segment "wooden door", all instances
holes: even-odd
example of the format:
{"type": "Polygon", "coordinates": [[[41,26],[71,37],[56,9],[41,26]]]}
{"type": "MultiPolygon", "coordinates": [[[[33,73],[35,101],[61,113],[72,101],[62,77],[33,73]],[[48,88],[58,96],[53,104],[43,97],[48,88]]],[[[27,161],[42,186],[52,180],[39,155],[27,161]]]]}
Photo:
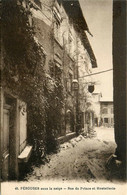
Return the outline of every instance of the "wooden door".
{"type": "Polygon", "coordinates": [[[5,106],[7,107],[4,107],[3,114],[3,124],[2,139],[2,179],[4,180],[8,180],[9,176],[9,107],[5,106]]]}

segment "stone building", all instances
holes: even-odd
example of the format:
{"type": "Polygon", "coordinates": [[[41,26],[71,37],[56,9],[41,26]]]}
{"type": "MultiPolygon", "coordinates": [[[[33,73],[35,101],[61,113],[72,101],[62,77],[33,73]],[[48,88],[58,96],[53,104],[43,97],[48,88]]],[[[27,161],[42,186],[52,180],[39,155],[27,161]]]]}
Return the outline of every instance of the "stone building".
{"type": "Polygon", "coordinates": [[[64,88],[64,96],[65,96],[63,112],[63,119],[61,127],[59,130],[58,136],[62,136],[68,133],[76,131],[76,127],[75,124],[78,123],[78,117],[80,112],[79,102],[82,106],[81,100],[76,100],[82,93],[81,87],[82,83],[81,79],[78,78],[86,73],[89,74],[92,68],[94,68],[97,66],[95,57],[93,53],[92,49],[86,35],[86,31],[88,31],[88,27],[81,10],[80,5],[78,1],[74,2],[75,1],[46,1],[40,0],[40,3],[37,3],[37,0],[32,2],[34,6],[31,10],[32,10],[33,18],[35,23],[36,33],[36,38],[38,42],[42,45],[46,53],[46,60],[45,67],[46,71],[49,76],[53,75],[54,78],[59,80],[63,84],[64,88]],[[77,93],[73,89],[72,84],[75,79],[79,82],[79,89],[77,93]],[[76,109],[79,109],[78,115],[76,109]],[[52,67],[50,67],[52,62],[52,67]]]}
{"type": "Polygon", "coordinates": [[[101,119],[100,121],[100,125],[108,127],[113,127],[114,125],[114,111],[113,104],[113,100],[109,99],[105,99],[107,98],[103,99],[103,97],[100,101],[100,115],[101,119]]]}
{"type": "Polygon", "coordinates": [[[100,102],[102,95],[102,93],[95,90],[92,94],[92,101],[91,99],[94,111],[94,125],[96,126],[100,126],[101,113],[100,102]]]}
{"type": "Polygon", "coordinates": [[[81,114],[82,112],[81,107],[82,102],[79,98],[82,92],[81,82],[79,79],[82,73],[81,69],[79,72],[79,66],[89,74],[89,68],[93,68],[97,66],[95,57],[85,32],[89,30],[87,24],[84,18],[78,1],[43,0],[36,0],[26,1],[21,1],[9,2],[4,2],[3,8],[4,16],[2,29],[3,27],[2,42],[2,64],[1,68],[2,74],[1,97],[1,151],[0,155],[1,159],[1,170],[2,180],[17,179],[21,173],[20,165],[28,162],[33,147],[34,153],[42,158],[50,144],[57,138],[61,141],[66,135],[73,136],[77,134],[81,128],[82,118],[81,114]],[[83,60],[83,63],[79,60],[83,60]],[[51,135],[51,138],[47,137],[51,135]]]}
{"type": "Polygon", "coordinates": [[[94,126],[97,126],[114,127],[114,110],[113,101],[112,97],[103,97],[101,92],[97,92],[96,89],[92,94],[90,100],[92,107],[92,108],[94,112],[94,118],[93,122],[94,126]]]}

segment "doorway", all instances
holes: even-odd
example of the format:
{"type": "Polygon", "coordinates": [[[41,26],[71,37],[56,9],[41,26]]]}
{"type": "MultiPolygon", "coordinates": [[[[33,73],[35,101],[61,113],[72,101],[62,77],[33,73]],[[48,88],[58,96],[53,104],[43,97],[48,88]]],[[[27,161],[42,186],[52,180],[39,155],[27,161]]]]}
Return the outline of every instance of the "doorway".
{"type": "Polygon", "coordinates": [[[10,113],[10,106],[6,104],[5,106],[4,104],[3,115],[3,122],[2,137],[2,179],[4,180],[8,180],[9,178],[9,160],[10,156],[9,145],[9,129],[10,113]]]}

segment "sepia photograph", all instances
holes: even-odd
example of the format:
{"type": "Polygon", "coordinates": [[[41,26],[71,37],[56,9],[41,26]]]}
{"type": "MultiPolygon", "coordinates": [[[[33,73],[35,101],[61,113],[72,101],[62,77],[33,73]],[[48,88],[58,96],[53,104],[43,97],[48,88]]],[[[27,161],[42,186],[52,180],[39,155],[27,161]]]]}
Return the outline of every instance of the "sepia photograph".
{"type": "Polygon", "coordinates": [[[1,17],[1,52],[0,57],[1,61],[0,66],[1,81],[0,92],[0,144],[0,171],[1,195],[18,195],[22,194],[26,195],[71,194],[86,194],[91,195],[96,194],[127,195],[127,174],[126,113],[126,7],[126,1],[114,0],[4,0],[0,1],[1,17]]]}

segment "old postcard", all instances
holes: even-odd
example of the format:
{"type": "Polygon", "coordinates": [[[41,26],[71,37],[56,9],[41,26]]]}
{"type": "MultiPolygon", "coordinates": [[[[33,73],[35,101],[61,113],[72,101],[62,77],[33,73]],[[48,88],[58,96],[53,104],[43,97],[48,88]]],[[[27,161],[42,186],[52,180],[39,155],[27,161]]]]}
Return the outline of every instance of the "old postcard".
{"type": "Polygon", "coordinates": [[[125,49],[126,37],[126,2],[122,1],[102,0],[11,0],[4,1],[0,3],[1,9],[1,64],[0,68],[1,72],[1,89],[0,98],[1,130],[0,134],[1,144],[0,156],[1,190],[1,195],[18,195],[22,194],[27,195],[68,194],[86,194],[90,195],[97,194],[119,194],[126,195],[126,129],[126,101],[125,97],[126,63],[126,53],[125,49]]]}

